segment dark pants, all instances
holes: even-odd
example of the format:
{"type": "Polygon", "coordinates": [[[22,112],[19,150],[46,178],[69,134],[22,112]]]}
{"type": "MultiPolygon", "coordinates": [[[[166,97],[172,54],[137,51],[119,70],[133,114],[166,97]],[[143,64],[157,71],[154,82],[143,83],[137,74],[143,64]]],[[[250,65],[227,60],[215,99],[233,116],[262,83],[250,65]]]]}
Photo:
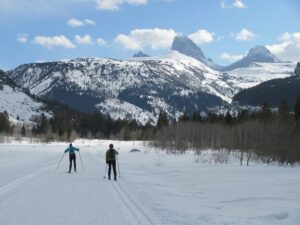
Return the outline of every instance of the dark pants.
{"type": "Polygon", "coordinates": [[[71,172],[72,164],[72,160],[74,163],[74,170],[76,173],[76,154],[75,153],[73,154],[69,154],[69,162],[70,160],[69,169],[69,174],[71,172]]]}
{"type": "Polygon", "coordinates": [[[111,166],[113,169],[114,177],[115,181],[117,179],[116,166],[116,161],[114,160],[110,161],[108,161],[108,179],[112,178],[111,177],[111,166]]]}

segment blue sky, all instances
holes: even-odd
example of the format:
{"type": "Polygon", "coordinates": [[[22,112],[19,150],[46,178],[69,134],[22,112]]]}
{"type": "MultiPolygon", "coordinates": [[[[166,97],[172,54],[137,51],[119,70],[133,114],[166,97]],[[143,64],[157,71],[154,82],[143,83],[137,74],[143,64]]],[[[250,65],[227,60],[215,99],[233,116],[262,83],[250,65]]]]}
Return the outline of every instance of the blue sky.
{"type": "Polygon", "coordinates": [[[127,59],[140,50],[152,55],[158,55],[163,54],[169,50],[174,36],[178,34],[185,34],[195,41],[201,48],[207,57],[211,58],[217,63],[224,65],[229,64],[245,55],[250,48],[256,45],[263,45],[267,47],[282,60],[300,60],[300,0],[179,0],[0,0],[0,26],[1,32],[0,41],[0,68],[9,69],[25,63],[45,61],[51,61],[81,57],[107,57],[119,59],[127,59]]]}

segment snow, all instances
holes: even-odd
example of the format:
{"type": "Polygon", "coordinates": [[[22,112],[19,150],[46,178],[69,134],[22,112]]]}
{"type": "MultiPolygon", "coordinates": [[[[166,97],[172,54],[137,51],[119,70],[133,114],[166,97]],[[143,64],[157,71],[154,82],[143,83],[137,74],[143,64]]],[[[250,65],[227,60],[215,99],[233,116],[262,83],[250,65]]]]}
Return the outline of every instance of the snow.
{"type": "MultiPolygon", "coordinates": [[[[280,225],[284,224],[293,225],[299,224],[300,218],[300,167],[286,167],[266,166],[253,163],[248,167],[241,167],[234,161],[227,165],[203,163],[191,152],[184,155],[169,155],[164,152],[151,149],[140,142],[99,141],[78,140],[74,144],[80,148],[80,154],[84,167],[84,172],[81,166],[79,155],[77,155],[77,163],[78,173],[67,174],[68,160],[66,155],[60,167],[54,172],[58,162],[62,156],[67,143],[39,144],[24,143],[0,144],[0,224],[11,225],[48,225],[59,224],[70,225],[77,224],[102,225],[197,225],[201,224],[220,225],[280,225]],[[120,152],[119,159],[121,174],[117,182],[103,179],[105,167],[104,156],[109,143],[114,143],[116,149],[120,152]],[[141,153],[129,153],[132,148],[141,149],[141,153]]],[[[205,154],[199,158],[210,156],[205,154]]]]}
{"type": "Polygon", "coordinates": [[[117,99],[108,99],[103,102],[99,104],[96,105],[97,109],[99,109],[102,113],[107,114],[109,114],[112,119],[117,120],[119,119],[124,120],[135,120],[139,122],[140,124],[144,125],[148,123],[149,122],[152,124],[156,124],[156,119],[153,115],[153,114],[136,106],[125,101],[121,101],[117,99]]]}
{"type": "Polygon", "coordinates": [[[250,88],[268,80],[280,78],[285,78],[291,76],[294,71],[296,64],[297,63],[256,63],[251,66],[243,68],[239,68],[234,70],[228,71],[226,72],[231,76],[230,82],[233,82],[234,86],[241,89],[250,88]]]}
{"type": "Polygon", "coordinates": [[[41,108],[45,106],[44,105],[34,100],[30,97],[21,91],[17,88],[13,89],[13,88],[9,86],[4,84],[2,91],[0,88],[0,112],[8,111],[7,112],[11,121],[16,121],[17,117],[19,117],[19,120],[27,123],[30,122],[32,117],[36,115],[40,115],[43,113],[48,117],[52,116],[51,115],[51,114],[41,108]]]}

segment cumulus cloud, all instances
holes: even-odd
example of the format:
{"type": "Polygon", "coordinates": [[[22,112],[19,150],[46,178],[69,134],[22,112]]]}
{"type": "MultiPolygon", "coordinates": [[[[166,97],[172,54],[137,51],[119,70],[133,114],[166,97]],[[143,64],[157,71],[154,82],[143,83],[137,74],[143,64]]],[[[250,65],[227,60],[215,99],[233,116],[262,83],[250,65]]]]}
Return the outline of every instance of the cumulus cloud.
{"type": "Polygon", "coordinates": [[[241,9],[246,8],[246,6],[243,2],[242,0],[235,0],[230,2],[232,3],[226,3],[226,1],[225,0],[221,0],[221,8],[225,8],[223,9],[230,8],[236,8],[241,9]]]}
{"type": "Polygon", "coordinates": [[[61,36],[36,36],[33,41],[33,43],[49,48],[58,47],[71,48],[75,48],[76,46],[67,38],[63,35],[59,35],[61,36]]]}
{"type": "Polygon", "coordinates": [[[177,34],[173,29],[165,29],[155,28],[153,29],[136,29],[131,31],[129,35],[121,34],[117,35],[115,39],[115,42],[123,46],[124,48],[132,50],[141,50],[146,47],[150,47],[152,49],[157,49],[166,48],[170,47],[172,43],[174,38],[177,34]]]}
{"type": "Polygon", "coordinates": [[[67,23],[67,25],[75,28],[76,27],[80,27],[86,25],[94,25],[96,24],[93,20],[89,19],[79,20],[75,18],[70,18],[67,23]]]}
{"type": "Polygon", "coordinates": [[[300,61],[300,32],[291,33],[285,32],[278,39],[282,42],[274,44],[265,46],[275,55],[282,60],[291,61],[300,61]]]}
{"type": "Polygon", "coordinates": [[[97,40],[96,38],[96,43],[101,47],[106,45],[106,41],[104,39],[100,38],[98,38],[97,40]]]}
{"type": "Polygon", "coordinates": [[[248,41],[256,39],[258,36],[249,30],[245,28],[243,29],[238,33],[236,34],[232,33],[231,35],[238,41],[248,41]]]}
{"type": "Polygon", "coordinates": [[[83,36],[77,35],[75,35],[75,41],[77,44],[84,45],[88,45],[93,44],[93,41],[91,36],[87,34],[83,36]]]}
{"type": "Polygon", "coordinates": [[[120,9],[120,8],[123,4],[138,5],[143,5],[147,4],[148,0],[98,0],[96,8],[102,10],[108,10],[115,11],[120,9]]]}
{"type": "Polygon", "coordinates": [[[222,53],[220,57],[222,59],[229,61],[235,61],[239,60],[245,56],[243,55],[231,55],[228,53],[222,53]]]}
{"type": "Polygon", "coordinates": [[[188,37],[192,40],[197,44],[209,43],[213,41],[214,39],[214,33],[211,33],[204,29],[201,29],[196,32],[189,35],[188,37]]]}
{"type": "Polygon", "coordinates": [[[28,42],[28,34],[18,34],[17,39],[18,42],[24,44],[28,42]]]}

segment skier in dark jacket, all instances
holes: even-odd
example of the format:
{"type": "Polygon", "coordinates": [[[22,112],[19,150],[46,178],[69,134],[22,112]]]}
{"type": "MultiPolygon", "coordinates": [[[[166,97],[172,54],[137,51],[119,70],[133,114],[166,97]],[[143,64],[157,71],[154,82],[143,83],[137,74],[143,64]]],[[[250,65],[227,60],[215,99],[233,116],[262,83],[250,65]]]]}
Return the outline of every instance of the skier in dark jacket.
{"type": "Polygon", "coordinates": [[[118,155],[118,152],[113,148],[113,144],[110,144],[109,146],[109,150],[107,150],[106,155],[106,162],[108,165],[109,166],[108,171],[108,177],[109,181],[111,177],[111,167],[113,168],[114,178],[115,182],[117,180],[116,163],[116,155],[118,155]]]}
{"type": "Polygon", "coordinates": [[[75,151],[78,151],[79,153],[79,149],[74,147],[73,147],[72,143],[70,143],[68,148],[65,151],[65,153],[69,152],[69,162],[70,160],[69,169],[69,173],[71,173],[72,164],[72,160],[74,163],[74,170],[76,173],[76,156],[75,151]]]}

